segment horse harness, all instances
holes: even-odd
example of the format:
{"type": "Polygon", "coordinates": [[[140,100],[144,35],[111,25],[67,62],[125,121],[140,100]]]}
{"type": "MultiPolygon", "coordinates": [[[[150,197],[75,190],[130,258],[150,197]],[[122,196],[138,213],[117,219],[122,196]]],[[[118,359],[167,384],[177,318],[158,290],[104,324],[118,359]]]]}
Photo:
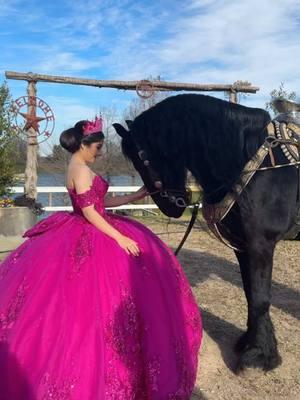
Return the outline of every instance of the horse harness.
{"type": "MultiPolygon", "coordinates": [[[[227,194],[221,202],[214,204],[209,204],[204,201],[202,208],[202,212],[208,226],[212,233],[223,243],[232,249],[238,251],[243,251],[232,244],[221,234],[218,226],[231,210],[238,198],[253,176],[256,172],[270,169],[294,166],[298,169],[299,179],[300,180],[299,168],[300,166],[300,125],[292,123],[279,122],[275,120],[269,123],[267,127],[268,136],[255,155],[245,166],[243,170],[239,181],[234,187],[232,191],[227,194]],[[272,149],[278,146],[279,144],[287,159],[287,164],[276,165],[272,149]],[[261,165],[268,154],[269,154],[272,166],[268,167],[261,167],[261,165]]],[[[192,229],[197,216],[200,204],[199,198],[196,202],[187,204],[184,198],[184,193],[178,192],[171,189],[163,190],[159,175],[150,163],[147,153],[135,142],[138,151],[138,155],[148,172],[151,179],[158,190],[148,194],[160,193],[161,197],[167,197],[171,203],[175,203],[177,207],[187,207],[189,204],[193,206],[192,216],[186,231],[182,239],[175,252],[176,256],[182,247],[192,229]],[[182,195],[176,199],[175,192],[182,195]]],[[[300,202],[298,212],[295,224],[291,230],[296,237],[300,229],[300,202]]],[[[300,198],[300,182],[298,185],[298,202],[300,198]]]]}
{"type": "Polygon", "coordinates": [[[231,244],[221,233],[218,226],[221,222],[228,214],[245,188],[248,184],[253,176],[258,171],[295,166],[298,171],[298,193],[297,197],[298,205],[298,210],[295,223],[287,234],[291,238],[295,238],[300,231],[300,126],[293,123],[280,122],[273,120],[268,124],[267,129],[268,134],[264,142],[258,150],[254,157],[248,161],[243,170],[238,183],[234,186],[233,190],[226,195],[221,202],[214,204],[209,204],[204,201],[202,209],[203,215],[210,230],[220,241],[232,249],[241,252],[243,250],[231,244]],[[276,164],[273,153],[273,149],[279,145],[280,146],[287,160],[287,164],[276,164]],[[268,154],[270,158],[271,166],[267,167],[260,167],[268,154]]]}

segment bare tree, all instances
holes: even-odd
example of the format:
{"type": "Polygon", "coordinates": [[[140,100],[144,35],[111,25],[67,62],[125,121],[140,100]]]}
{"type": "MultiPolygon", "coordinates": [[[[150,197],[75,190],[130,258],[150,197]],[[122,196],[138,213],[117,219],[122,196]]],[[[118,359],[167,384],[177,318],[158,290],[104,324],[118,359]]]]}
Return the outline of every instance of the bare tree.
{"type": "Polygon", "coordinates": [[[295,101],[297,97],[297,95],[295,91],[290,91],[292,92],[287,91],[284,87],[284,83],[282,81],[278,89],[273,89],[270,93],[270,99],[265,105],[267,110],[274,114],[278,113],[273,104],[274,99],[283,99],[295,101]]]}
{"type": "MultiPolygon", "coordinates": [[[[133,99],[129,105],[125,110],[123,114],[124,121],[128,120],[132,120],[136,118],[140,114],[144,111],[152,107],[159,102],[170,96],[172,92],[164,90],[165,91],[154,91],[156,90],[144,93],[150,97],[140,97],[133,99]]],[[[162,77],[158,76],[154,78],[152,77],[147,78],[150,81],[154,80],[158,81],[162,80],[162,77]]]]}

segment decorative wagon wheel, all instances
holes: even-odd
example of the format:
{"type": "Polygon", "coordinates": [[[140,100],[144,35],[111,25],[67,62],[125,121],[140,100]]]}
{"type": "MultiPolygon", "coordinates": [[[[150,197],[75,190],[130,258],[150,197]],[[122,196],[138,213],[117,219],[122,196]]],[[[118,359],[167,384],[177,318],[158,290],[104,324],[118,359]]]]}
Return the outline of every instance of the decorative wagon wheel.
{"type": "Polygon", "coordinates": [[[156,89],[155,88],[150,80],[141,80],[136,86],[136,92],[139,97],[145,99],[147,99],[153,96],[154,94],[156,89]]]}
{"type": "Polygon", "coordinates": [[[13,115],[13,127],[22,139],[31,144],[39,144],[49,139],[53,132],[55,124],[55,118],[53,112],[47,103],[43,100],[34,96],[22,96],[11,103],[11,111],[13,115]],[[38,110],[40,115],[37,115],[38,110]],[[33,128],[34,133],[31,132],[33,128]],[[29,107],[30,111],[27,111],[29,107]]]}

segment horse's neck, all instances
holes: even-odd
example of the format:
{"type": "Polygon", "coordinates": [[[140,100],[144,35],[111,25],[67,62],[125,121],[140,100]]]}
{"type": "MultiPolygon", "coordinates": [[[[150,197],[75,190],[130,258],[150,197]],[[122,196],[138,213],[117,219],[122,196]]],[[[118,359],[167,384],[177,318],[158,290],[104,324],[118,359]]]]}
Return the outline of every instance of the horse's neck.
{"type": "Polygon", "coordinates": [[[220,180],[215,178],[211,172],[204,163],[198,163],[190,163],[187,167],[190,171],[203,190],[208,202],[213,202],[211,203],[217,202],[222,200],[225,195],[227,191],[224,187],[223,182],[220,180]]]}
{"type": "MultiPolygon", "coordinates": [[[[240,146],[232,146],[232,155],[230,152],[230,157],[223,157],[222,151],[228,151],[228,149],[224,149],[220,144],[220,142],[216,141],[216,149],[213,145],[207,146],[199,141],[199,143],[193,143],[189,150],[186,158],[187,162],[187,167],[202,187],[208,202],[214,203],[222,200],[222,199],[230,189],[232,187],[229,182],[232,176],[233,171],[237,172],[238,166],[237,164],[242,154],[235,154],[238,150],[240,146]],[[197,149],[197,157],[195,157],[195,149],[197,149]]],[[[238,179],[238,173],[236,177],[238,179]]]]}

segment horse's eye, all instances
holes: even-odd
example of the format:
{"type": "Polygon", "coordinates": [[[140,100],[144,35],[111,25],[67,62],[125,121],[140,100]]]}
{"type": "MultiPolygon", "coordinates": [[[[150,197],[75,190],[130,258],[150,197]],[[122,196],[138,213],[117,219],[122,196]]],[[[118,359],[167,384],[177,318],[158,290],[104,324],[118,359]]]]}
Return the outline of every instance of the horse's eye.
{"type": "Polygon", "coordinates": [[[147,155],[145,151],[144,150],[140,150],[138,153],[139,158],[143,161],[147,160],[147,155]]]}

